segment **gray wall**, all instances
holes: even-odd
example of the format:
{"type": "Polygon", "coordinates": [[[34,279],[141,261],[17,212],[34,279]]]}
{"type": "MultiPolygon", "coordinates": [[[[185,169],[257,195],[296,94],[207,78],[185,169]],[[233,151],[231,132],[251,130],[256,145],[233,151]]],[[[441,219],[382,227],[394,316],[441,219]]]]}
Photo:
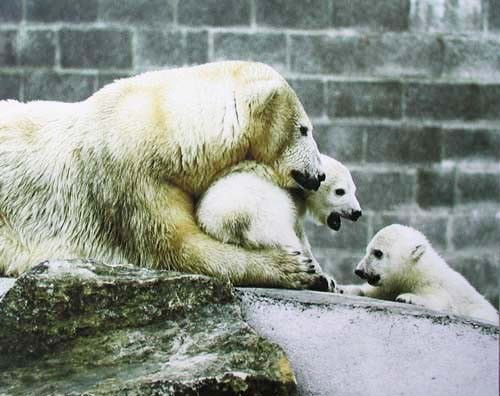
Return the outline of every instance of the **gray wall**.
{"type": "Polygon", "coordinates": [[[422,230],[450,264],[465,274],[483,293],[498,303],[499,236],[500,88],[500,2],[496,0],[234,0],[22,0],[0,0],[0,98],[80,100],[115,78],[153,69],[228,59],[250,59],[270,63],[283,73],[297,91],[314,123],[320,149],[346,163],[352,170],[364,211],[363,219],[354,224],[344,223],[338,235],[324,228],[311,227],[313,246],[325,269],[344,282],[350,282],[352,269],[372,235],[384,225],[399,222],[412,225],[422,230]]]}

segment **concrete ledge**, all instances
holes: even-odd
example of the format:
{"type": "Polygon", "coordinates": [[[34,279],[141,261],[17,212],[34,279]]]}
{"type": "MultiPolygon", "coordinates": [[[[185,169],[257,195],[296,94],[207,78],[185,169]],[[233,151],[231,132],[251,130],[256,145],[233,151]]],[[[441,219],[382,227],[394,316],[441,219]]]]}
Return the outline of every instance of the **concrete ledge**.
{"type": "Polygon", "coordinates": [[[279,344],[287,354],[297,379],[300,395],[340,395],[344,396],[366,394],[373,396],[392,394],[437,396],[448,395],[498,395],[498,327],[467,318],[448,315],[413,306],[358,297],[349,297],[318,292],[263,289],[242,289],[238,289],[246,321],[262,335],[279,344]]]}

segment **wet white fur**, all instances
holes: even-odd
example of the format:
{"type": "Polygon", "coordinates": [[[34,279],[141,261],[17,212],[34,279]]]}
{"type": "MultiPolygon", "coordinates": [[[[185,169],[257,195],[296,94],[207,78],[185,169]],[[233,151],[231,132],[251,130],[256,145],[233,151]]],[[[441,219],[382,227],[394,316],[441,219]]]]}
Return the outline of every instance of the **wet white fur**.
{"type": "Polygon", "coordinates": [[[306,287],[309,277],[299,271],[301,260],[283,251],[252,251],[214,241],[200,230],[194,218],[194,201],[213,181],[219,173],[246,159],[269,165],[284,184],[292,184],[291,169],[314,175],[322,171],[317,146],[311,134],[307,138],[301,135],[300,126],[313,128],[295,93],[278,73],[267,65],[249,62],[220,62],[200,66],[152,72],[116,81],[79,103],[0,101],[0,273],[17,275],[46,258],[90,257],[112,263],[128,262],[140,265],[207,274],[227,278],[236,284],[277,285],[288,287],[306,287]]]}

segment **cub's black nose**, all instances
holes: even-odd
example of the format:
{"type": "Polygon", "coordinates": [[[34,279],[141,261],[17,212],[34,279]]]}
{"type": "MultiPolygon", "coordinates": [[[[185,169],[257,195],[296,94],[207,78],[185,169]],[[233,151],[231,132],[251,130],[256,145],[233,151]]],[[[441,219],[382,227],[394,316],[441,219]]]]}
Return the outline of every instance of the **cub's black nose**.
{"type": "Polygon", "coordinates": [[[363,216],[362,215],[362,211],[360,210],[354,210],[356,211],[352,211],[351,216],[351,220],[353,221],[357,221],[359,217],[363,216]]]}
{"type": "Polygon", "coordinates": [[[326,174],[324,173],[319,173],[318,178],[319,182],[322,182],[326,180],[326,174]]]}
{"type": "Polygon", "coordinates": [[[364,279],[366,278],[366,275],[364,271],[360,269],[355,269],[354,273],[361,278],[364,279]]]}

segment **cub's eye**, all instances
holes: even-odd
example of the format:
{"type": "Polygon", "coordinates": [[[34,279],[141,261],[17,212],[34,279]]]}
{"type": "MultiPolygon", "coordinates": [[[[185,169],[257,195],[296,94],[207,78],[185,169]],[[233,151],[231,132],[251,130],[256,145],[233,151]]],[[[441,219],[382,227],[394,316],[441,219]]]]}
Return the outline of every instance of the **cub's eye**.
{"type": "Polygon", "coordinates": [[[305,126],[300,126],[299,130],[300,130],[301,135],[306,136],[307,136],[308,132],[308,128],[305,126]]]}
{"type": "Polygon", "coordinates": [[[383,252],[381,250],[375,249],[372,252],[372,253],[377,259],[381,259],[383,256],[383,252]]]}
{"type": "Polygon", "coordinates": [[[340,188],[341,189],[336,189],[335,192],[336,195],[341,196],[345,195],[345,190],[340,188]]]}

